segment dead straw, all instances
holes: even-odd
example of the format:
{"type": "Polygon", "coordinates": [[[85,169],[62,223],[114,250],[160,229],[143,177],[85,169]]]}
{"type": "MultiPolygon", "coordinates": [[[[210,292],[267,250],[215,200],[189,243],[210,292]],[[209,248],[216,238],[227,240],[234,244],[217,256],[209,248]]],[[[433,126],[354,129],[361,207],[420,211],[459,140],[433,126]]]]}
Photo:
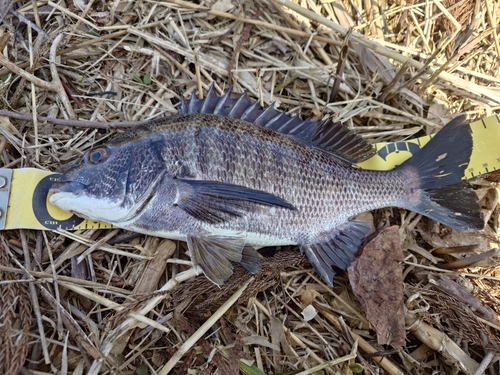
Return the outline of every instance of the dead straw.
{"type": "MultiPolygon", "coordinates": [[[[497,37],[500,13],[494,2],[438,1],[416,2],[259,0],[253,2],[168,0],[135,2],[45,2],[17,1],[7,7],[0,36],[0,157],[5,168],[34,167],[54,171],[129,127],[174,113],[182,97],[188,99],[196,89],[201,97],[211,82],[221,94],[231,85],[236,93],[247,89],[253,99],[305,117],[327,117],[341,122],[372,142],[398,141],[434,132],[459,113],[467,113],[471,120],[495,114],[500,106],[500,45],[497,37]],[[19,14],[44,33],[18,22],[14,14],[19,14]]],[[[407,347],[379,347],[375,333],[344,275],[339,275],[333,290],[323,285],[294,247],[266,258],[264,271],[252,277],[242,270],[220,289],[209,286],[191,265],[183,244],[146,236],[122,238],[123,231],[90,230],[75,233],[46,231],[44,236],[31,230],[1,232],[0,283],[1,301],[28,312],[25,320],[18,320],[19,310],[1,315],[0,325],[11,328],[0,334],[10,346],[0,348],[1,359],[21,344],[10,365],[23,373],[137,373],[146,368],[151,373],[210,373],[239,374],[245,363],[267,374],[283,372],[333,374],[361,366],[366,373],[498,373],[498,320],[500,296],[498,262],[498,209],[497,175],[492,175],[489,182],[475,180],[488,226],[481,233],[458,233],[411,213],[386,208],[365,215],[377,227],[398,224],[405,259],[403,272],[407,323],[407,347]],[[460,308],[462,320],[443,301],[460,306],[474,304],[475,309],[460,308]],[[455,284],[448,288],[434,284],[446,276],[455,284]],[[317,315],[305,320],[305,308],[317,315]]]]}

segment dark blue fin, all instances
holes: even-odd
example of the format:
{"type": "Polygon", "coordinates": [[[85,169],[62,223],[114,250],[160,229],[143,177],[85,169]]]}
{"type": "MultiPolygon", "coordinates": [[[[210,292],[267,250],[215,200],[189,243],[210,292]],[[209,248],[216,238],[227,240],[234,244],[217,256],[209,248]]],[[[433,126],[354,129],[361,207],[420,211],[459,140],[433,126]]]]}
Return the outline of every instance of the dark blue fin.
{"type": "Polygon", "coordinates": [[[408,182],[410,200],[406,208],[419,213],[460,231],[476,231],[484,228],[484,222],[478,197],[467,181],[462,180],[465,170],[469,163],[473,145],[472,132],[465,116],[460,116],[451,121],[436,134],[425,147],[420,150],[415,156],[400,166],[397,171],[402,172],[408,182]]]}
{"type": "Polygon", "coordinates": [[[294,210],[297,209],[293,205],[274,195],[263,191],[251,189],[240,185],[229,184],[212,181],[188,180],[174,180],[178,190],[178,199],[174,204],[195,218],[211,224],[217,224],[237,217],[241,217],[244,212],[254,209],[255,205],[272,206],[281,207],[294,210]]]}
{"type": "Polygon", "coordinates": [[[369,158],[375,154],[375,149],[361,137],[340,124],[329,121],[311,121],[303,120],[298,116],[290,116],[283,112],[279,112],[274,109],[274,105],[264,108],[257,102],[251,102],[246,92],[232,99],[230,89],[220,98],[216,93],[212,83],[205,98],[200,101],[195,90],[188,104],[183,98],[179,110],[179,114],[192,114],[196,113],[213,114],[239,119],[280,132],[309,145],[328,151],[351,163],[360,162],[369,158]]]}
{"type": "Polygon", "coordinates": [[[333,231],[330,239],[324,242],[301,246],[301,251],[305,253],[317,272],[328,285],[333,286],[333,278],[339,270],[345,270],[348,268],[364,238],[369,233],[370,225],[363,221],[353,220],[342,225],[333,231]]]}
{"type": "Polygon", "coordinates": [[[241,262],[242,258],[242,253],[244,246],[244,242],[243,238],[218,236],[187,236],[187,243],[191,259],[194,265],[199,265],[208,279],[219,286],[223,284],[233,273],[233,267],[230,261],[241,262]]]}
{"type": "Polygon", "coordinates": [[[260,253],[256,251],[253,247],[249,246],[245,246],[242,253],[242,258],[240,262],[239,262],[241,266],[245,268],[249,273],[254,274],[258,273],[261,269],[261,265],[260,261],[261,257],[260,253]]]}

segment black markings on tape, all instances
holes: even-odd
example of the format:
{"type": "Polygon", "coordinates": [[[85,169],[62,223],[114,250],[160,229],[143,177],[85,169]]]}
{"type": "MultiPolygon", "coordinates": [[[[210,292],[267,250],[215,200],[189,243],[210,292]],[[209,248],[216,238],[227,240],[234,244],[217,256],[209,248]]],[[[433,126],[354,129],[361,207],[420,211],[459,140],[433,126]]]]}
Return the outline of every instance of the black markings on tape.
{"type": "Polygon", "coordinates": [[[32,199],[32,205],[34,214],[39,223],[48,229],[57,229],[61,228],[67,230],[72,229],[85,220],[75,215],[65,220],[59,220],[51,216],[47,207],[47,196],[51,187],[62,174],[54,174],[45,177],[39,182],[35,188],[32,199]]]}
{"type": "Polygon", "coordinates": [[[401,151],[405,151],[410,152],[414,156],[420,149],[420,145],[411,142],[401,141],[400,142],[390,143],[380,149],[377,153],[384,161],[387,161],[387,156],[392,153],[396,152],[397,153],[401,151]]]}

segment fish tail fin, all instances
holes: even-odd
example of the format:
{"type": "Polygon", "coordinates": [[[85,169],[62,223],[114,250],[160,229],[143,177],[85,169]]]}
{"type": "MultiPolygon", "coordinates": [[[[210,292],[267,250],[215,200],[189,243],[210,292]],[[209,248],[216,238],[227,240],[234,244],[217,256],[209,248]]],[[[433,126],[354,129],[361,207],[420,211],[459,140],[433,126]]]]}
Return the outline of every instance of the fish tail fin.
{"type": "Polygon", "coordinates": [[[452,228],[462,231],[476,231],[484,228],[484,220],[478,198],[476,194],[467,181],[463,180],[464,172],[468,165],[473,148],[472,131],[464,115],[460,116],[451,121],[436,134],[423,149],[412,158],[400,166],[396,171],[402,173],[407,183],[406,187],[409,198],[404,207],[440,222],[452,228]]]}

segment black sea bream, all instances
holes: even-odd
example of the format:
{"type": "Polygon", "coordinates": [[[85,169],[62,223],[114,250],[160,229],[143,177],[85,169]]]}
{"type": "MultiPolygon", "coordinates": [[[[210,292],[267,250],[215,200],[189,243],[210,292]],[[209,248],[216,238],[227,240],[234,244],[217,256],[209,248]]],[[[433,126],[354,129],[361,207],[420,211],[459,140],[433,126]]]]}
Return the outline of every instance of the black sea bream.
{"type": "Polygon", "coordinates": [[[373,148],[361,138],[340,125],[329,121],[313,122],[301,120],[251,102],[246,94],[233,98],[230,92],[219,98],[212,87],[203,101],[194,95],[189,103],[183,102],[177,115],[147,122],[123,133],[110,142],[88,151],[64,173],[59,184],[53,187],[50,202],[65,210],[93,219],[108,222],[118,227],[151,235],[187,241],[192,262],[200,267],[210,280],[220,285],[233,273],[230,261],[239,262],[253,274],[260,269],[259,255],[252,247],[279,245],[299,245],[324,280],[332,286],[335,270],[347,268],[370,227],[365,221],[349,220],[358,213],[388,206],[396,206],[417,212],[461,231],[474,231],[482,229],[484,224],[477,196],[466,181],[461,180],[472,151],[472,139],[470,127],[463,116],[451,121],[412,159],[390,172],[364,171],[352,165],[373,155],[373,148]]]}

